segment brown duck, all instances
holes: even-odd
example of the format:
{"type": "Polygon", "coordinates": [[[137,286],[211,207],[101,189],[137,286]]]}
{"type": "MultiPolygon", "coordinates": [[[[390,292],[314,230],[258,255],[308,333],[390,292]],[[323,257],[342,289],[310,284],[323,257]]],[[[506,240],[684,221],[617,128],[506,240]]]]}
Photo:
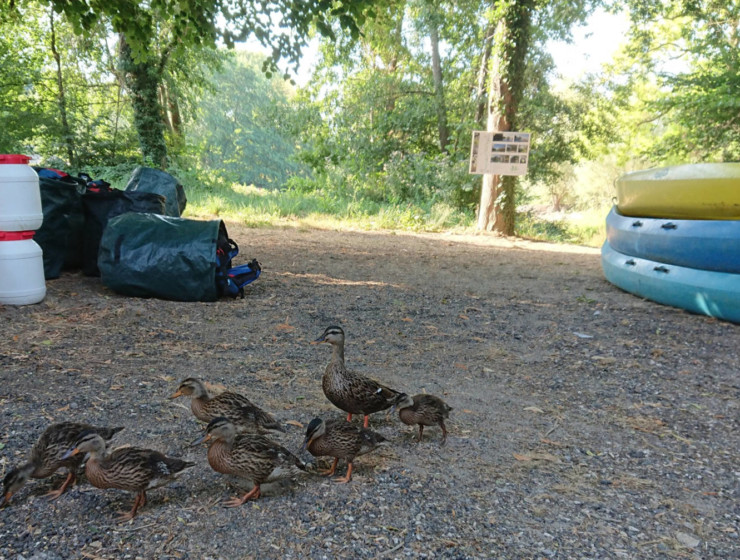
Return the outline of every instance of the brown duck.
{"type": "Polygon", "coordinates": [[[156,450],[132,447],[124,447],[116,449],[108,455],[106,451],[106,443],[96,432],[83,432],[72,449],[66,453],[64,457],[83,456],[86,452],[90,455],[86,462],[85,473],[92,486],[102,489],[114,488],[135,492],[136,497],[131,511],[120,516],[119,520],[123,521],[131,519],[136,515],[138,509],[147,503],[146,491],[163,486],[176,478],[182,471],[195,465],[195,463],[166,456],[156,450]]]}
{"type": "Polygon", "coordinates": [[[307,449],[313,456],[333,456],[334,460],[330,469],[321,473],[330,476],[334,474],[340,458],[347,461],[347,471],[345,477],[334,480],[340,483],[346,483],[350,481],[355,457],[368,453],[374,450],[386,440],[381,434],[346,422],[341,419],[325,421],[319,418],[314,418],[307,427],[306,435],[301,450],[307,449]]]}
{"type": "Polygon", "coordinates": [[[402,393],[397,398],[393,406],[394,409],[398,409],[400,421],[408,425],[419,425],[418,442],[422,440],[424,426],[429,426],[440,425],[442,432],[441,446],[445,444],[447,435],[447,430],[443,421],[449,417],[449,413],[452,409],[441,398],[428,394],[419,394],[411,397],[406,394],[402,393]]]}
{"type": "Polygon", "coordinates": [[[268,413],[253,403],[246,397],[238,393],[227,391],[211,397],[205,386],[199,379],[193,377],[182,380],[176,392],[169,398],[175,398],[183,396],[191,396],[191,410],[197,418],[207,423],[218,417],[229,418],[239,432],[250,432],[265,433],[272,430],[286,432],[277,420],[268,413]]]}
{"type": "Polygon", "coordinates": [[[369,424],[368,419],[369,414],[388,409],[400,393],[366,376],[347,370],[344,358],[344,350],[345,334],[342,328],[337,326],[330,326],[324,332],[313,344],[327,343],[332,346],[332,355],[329,363],[326,367],[322,380],[323,391],[327,398],[338,408],[348,413],[347,420],[351,422],[352,414],[360,414],[364,416],[363,426],[367,428],[369,424]]]}
{"type": "Polygon", "coordinates": [[[261,494],[260,485],[284,478],[290,478],[306,470],[305,464],[290,451],[262,435],[250,433],[237,434],[235,425],[227,418],[221,417],[212,420],[207,427],[206,434],[193,445],[210,441],[207,455],[208,461],[214,471],[250,480],[255,484],[252,489],[241,497],[235,497],[223,503],[227,507],[238,507],[250,499],[258,499],[261,494]]]}
{"type": "Polygon", "coordinates": [[[111,428],[97,427],[83,423],[64,422],[51,425],[42,434],[32,448],[29,459],[25,464],[8,472],[3,481],[3,493],[0,505],[8,503],[12,495],[18,491],[30,478],[42,479],[52,476],[60,467],[64,467],[68,470],[67,478],[59,488],[47,494],[51,499],[55,499],[62,495],[68,486],[75,482],[77,472],[83,460],[82,456],[63,458],[64,454],[75,444],[81,433],[88,431],[92,431],[98,434],[105,440],[109,440],[117,433],[123,429],[122,427],[111,428]]]}

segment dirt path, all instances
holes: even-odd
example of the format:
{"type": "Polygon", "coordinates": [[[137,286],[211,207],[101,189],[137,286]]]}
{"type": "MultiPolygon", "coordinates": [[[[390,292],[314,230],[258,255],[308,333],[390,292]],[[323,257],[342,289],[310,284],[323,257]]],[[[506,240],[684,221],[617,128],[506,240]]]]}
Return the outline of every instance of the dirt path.
{"type": "Polygon", "coordinates": [[[47,284],[48,296],[39,306],[0,307],[3,330],[0,347],[0,475],[21,461],[40,432],[51,422],[75,419],[127,427],[115,442],[152,447],[199,463],[178,482],[149,494],[149,502],[131,524],[117,525],[115,512],[131,508],[132,494],[80,485],[50,504],[42,495],[63,478],[29,482],[0,513],[0,559],[113,558],[687,558],[739,558],[740,511],[738,507],[740,327],[645,301],[618,290],[603,279],[597,250],[480,236],[420,235],[281,229],[251,230],[228,224],[245,260],[254,256],[263,263],[264,275],[247,289],[247,298],[210,304],[124,298],[105,289],[98,280],[70,272],[47,284]],[[391,440],[383,449],[357,459],[352,483],[342,486],[314,476],[267,488],[265,498],[235,510],[219,507],[219,500],[236,494],[235,484],[208,468],[204,449],[187,447],[203,430],[182,401],[167,400],[181,379],[191,375],[247,394],[288,424],[280,443],[297,450],[310,418],[340,415],[322,394],[320,380],[330,349],[307,344],[333,322],[345,327],[347,365],[408,393],[428,392],[443,397],[453,408],[448,446],[439,447],[439,429],[429,428],[421,445],[414,442],[415,431],[381,414],[372,416],[370,425],[391,440]]]}

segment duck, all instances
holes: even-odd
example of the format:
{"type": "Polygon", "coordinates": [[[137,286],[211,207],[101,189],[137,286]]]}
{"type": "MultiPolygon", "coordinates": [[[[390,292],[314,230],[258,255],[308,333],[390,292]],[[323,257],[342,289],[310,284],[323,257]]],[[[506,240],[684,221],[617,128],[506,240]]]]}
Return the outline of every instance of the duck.
{"type": "Polygon", "coordinates": [[[231,420],[239,432],[254,432],[263,434],[272,431],[286,432],[285,430],[274,417],[252,402],[246,397],[238,393],[227,391],[214,396],[210,395],[204,383],[196,378],[190,377],[183,380],[176,391],[170,398],[174,399],[181,396],[191,396],[191,409],[196,418],[207,423],[218,417],[225,417],[231,420]]]}
{"type": "Polygon", "coordinates": [[[70,485],[76,481],[77,473],[83,460],[83,456],[62,458],[66,451],[74,445],[81,433],[88,431],[92,431],[98,434],[105,440],[110,440],[117,433],[124,429],[123,427],[98,427],[84,423],[68,422],[51,424],[40,436],[32,448],[27,462],[20,466],[9,471],[3,479],[3,492],[0,502],[0,506],[10,502],[11,496],[17,492],[30,478],[41,479],[51,477],[58,469],[63,467],[67,469],[67,477],[59,488],[48,493],[47,496],[52,500],[60,497],[70,485]]]}
{"type": "Polygon", "coordinates": [[[139,508],[145,505],[147,501],[146,492],[165,485],[177,478],[182,472],[194,466],[195,463],[177,458],[169,457],[158,451],[152,449],[132,447],[120,447],[107,454],[105,441],[97,432],[87,431],[81,434],[74,446],[66,452],[63,458],[89,455],[85,467],[85,474],[92,485],[101,489],[115,488],[137,493],[132,509],[118,517],[119,522],[134,519],[139,508]]]}
{"type": "Polygon", "coordinates": [[[338,326],[328,326],[320,337],[313,341],[312,344],[329,343],[332,347],[332,355],[329,363],[326,367],[322,380],[322,388],[325,395],[331,403],[348,414],[347,421],[351,421],[354,414],[363,415],[363,428],[369,428],[369,414],[389,409],[400,393],[364,375],[348,370],[345,365],[344,352],[345,334],[343,329],[338,326]]]}
{"type": "Polygon", "coordinates": [[[391,410],[397,409],[400,419],[404,424],[411,425],[419,424],[419,432],[417,441],[421,443],[424,426],[429,426],[440,425],[442,432],[442,439],[440,445],[444,445],[447,437],[447,431],[444,422],[445,419],[449,418],[449,412],[453,409],[440,398],[430,394],[417,394],[412,397],[402,392],[397,398],[391,410]]]}
{"type": "Polygon", "coordinates": [[[305,438],[301,448],[302,452],[307,449],[314,456],[332,456],[334,460],[331,467],[320,473],[329,476],[334,475],[339,459],[345,459],[347,463],[347,471],[345,477],[333,479],[339,483],[348,483],[351,479],[353,468],[353,462],[356,457],[370,452],[374,450],[387,440],[383,435],[366,428],[351,424],[341,419],[334,419],[327,421],[317,417],[311,420],[307,427],[305,438]]]}
{"type": "Polygon", "coordinates": [[[263,435],[251,433],[238,434],[234,423],[226,417],[217,417],[209,422],[205,435],[193,443],[194,446],[209,441],[207,457],[210,466],[215,472],[251,480],[254,487],[241,497],[233,497],[222,504],[226,507],[237,507],[252,499],[258,499],[261,495],[261,484],[287,478],[291,478],[307,470],[305,463],[287,449],[263,435]]]}

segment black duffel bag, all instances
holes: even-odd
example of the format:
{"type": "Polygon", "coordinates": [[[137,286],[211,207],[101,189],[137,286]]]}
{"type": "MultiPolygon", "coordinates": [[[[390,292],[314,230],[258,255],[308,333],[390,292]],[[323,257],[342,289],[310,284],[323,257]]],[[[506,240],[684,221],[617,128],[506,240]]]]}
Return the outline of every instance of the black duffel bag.
{"type": "Polygon", "coordinates": [[[113,189],[114,190],[96,192],[88,191],[82,197],[82,202],[85,220],[83,234],[82,270],[85,275],[92,276],[100,276],[98,265],[98,256],[101,238],[110,219],[128,213],[144,213],[165,214],[165,197],[154,193],[144,192],[130,192],[113,189]]]}
{"type": "Polygon", "coordinates": [[[79,268],[82,260],[82,233],[84,221],[81,197],[85,189],[85,180],[54,169],[34,167],[38,174],[43,216],[43,223],[34,235],[34,239],[42,249],[45,280],[59,278],[62,269],[79,268]]]}

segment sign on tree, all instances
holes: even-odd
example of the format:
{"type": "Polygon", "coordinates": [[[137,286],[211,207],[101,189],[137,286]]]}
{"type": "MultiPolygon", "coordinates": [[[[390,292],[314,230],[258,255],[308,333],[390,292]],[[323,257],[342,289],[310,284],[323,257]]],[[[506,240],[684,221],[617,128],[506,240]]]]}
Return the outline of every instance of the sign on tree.
{"type": "Polygon", "coordinates": [[[529,159],[530,133],[520,132],[499,132],[473,131],[472,140],[469,172],[473,174],[526,175],[529,159]]]}

